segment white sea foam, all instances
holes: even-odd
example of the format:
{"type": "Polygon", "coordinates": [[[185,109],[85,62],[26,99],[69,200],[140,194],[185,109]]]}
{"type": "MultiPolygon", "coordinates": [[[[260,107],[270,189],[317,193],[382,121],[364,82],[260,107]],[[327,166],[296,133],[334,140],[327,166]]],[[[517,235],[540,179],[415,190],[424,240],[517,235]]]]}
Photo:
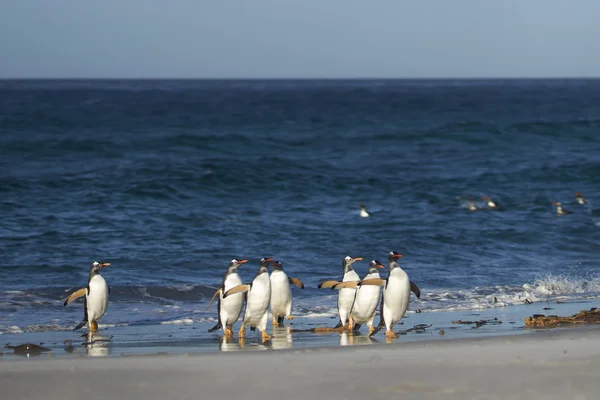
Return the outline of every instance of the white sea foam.
{"type": "Polygon", "coordinates": [[[195,321],[189,318],[182,318],[184,319],[179,319],[168,321],[164,321],[160,322],[161,325],[174,324],[178,325],[179,324],[191,324],[195,321]]]}

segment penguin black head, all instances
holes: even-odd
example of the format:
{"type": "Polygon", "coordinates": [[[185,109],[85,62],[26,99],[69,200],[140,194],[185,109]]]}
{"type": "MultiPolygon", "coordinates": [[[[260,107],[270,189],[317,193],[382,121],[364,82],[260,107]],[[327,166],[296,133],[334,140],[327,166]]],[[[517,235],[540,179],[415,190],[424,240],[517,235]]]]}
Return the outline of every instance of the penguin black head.
{"type": "Polygon", "coordinates": [[[266,272],[268,273],[268,267],[271,262],[274,259],[271,257],[262,257],[259,262],[259,266],[258,270],[257,275],[266,272]]]}
{"type": "Polygon", "coordinates": [[[238,269],[238,267],[247,262],[249,261],[245,259],[242,260],[232,259],[229,264],[228,267],[226,274],[227,275],[232,273],[236,273],[238,269]]]}
{"type": "Polygon", "coordinates": [[[342,264],[342,265],[344,269],[344,273],[348,272],[348,271],[352,270],[352,265],[354,262],[362,260],[362,257],[356,257],[346,256],[343,261],[342,264]]]}
{"type": "Polygon", "coordinates": [[[98,274],[99,272],[102,268],[110,266],[110,263],[105,262],[101,263],[94,261],[90,267],[89,271],[90,275],[94,274],[98,274]]]}
{"type": "Polygon", "coordinates": [[[372,260],[369,265],[369,269],[368,271],[369,273],[373,273],[378,272],[378,269],[381,269],[386,268],[377,260],[372,260]]]}
{"type": "Polygon", "coordinates": [[[273,268],[273,270],[278,270],[282,271],[283,270],[283,266],[281,261],[275,260],[276,261],[272,261],[271,264],[273,268]]]}

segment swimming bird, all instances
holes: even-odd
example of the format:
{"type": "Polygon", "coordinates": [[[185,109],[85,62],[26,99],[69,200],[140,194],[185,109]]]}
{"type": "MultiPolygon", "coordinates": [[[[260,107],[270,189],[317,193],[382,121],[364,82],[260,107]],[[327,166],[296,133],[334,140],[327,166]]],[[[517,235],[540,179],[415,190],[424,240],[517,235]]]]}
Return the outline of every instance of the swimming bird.
{"type": "Polygon", "coordinates": [[[242,281],[238,273],[238,268],[249,260],[244,259],[242,260],[232,259],[229,264],[225,274],[221,285],[217,290],[213,298],[219,295],[218,306],[218,320],[215,326],[207,331],[212,332],[222,327],[225,336],[231,337],[233,334],[233,325],[239,318],[244,302],[244,294],[241,293],[229,296],[225,299],[223,294],[227,291],[242,284],[242,281]]]}
{"type": "Polygon", "coordinates": [[[367,210],[365,205],[363,203],[359,203],[360,209],[360,216],[363,217],[369,217],[370,215],[370,214],[367,210]]]}
{"type": "MultiPolygon", "coordinates": [[[[381,286],[375,285],[365,285],[358,288],[356,294],[353,306],[350,314],[354,323],[353,330],[360,330],[360,325],[366,323],[369,328],[369,335],[376,329],[373,326],[377,305],[378,305],[381,291],[381,286]]],[[[377,260],[372,260],[369,265],[369,269],[367,274],[363,280],[380,278],[379,269],[386,268],[377,260]]],[[[357,282],[351,281],[334,285],[333,289],[338,289],[347,285],[347,287],[356,287],[357,282]]]]}
{"type": "Polygon", "coordinates": [[[304,285],[299,279],[289,277],[284,270],[281,261],[271,261],[272,271],[270,277],[271,289],[270,308],[272,316],[272,322],[273,326],[282,326],[283,324],[284,317],[289,320],[295,318],[291,315],[292,301],[292,293],[290,284],[293,284],[304,290],[304,285]]]}
{"type": "Polygon", "coordinates": [[[473,200],[469,200],[469,201],[466,208],[470,211],[474,211],[478,210],[478,207],[475,205],[475,201],[473,200]]]}
{"type": "Polygon", "coordinates": [[[84,303],[84,315],[83,319],[73,330],[81,329],[87,322],[90,332],[97,332],[98,328],[98,321],[106,312],[108,304],[109,288],[105,280],[100,274],[101,269],[111,265],[107,262],[100,263],[95,260],[90,267],[89,272],[88,283],[86,287],[78,290],[73,293],[65,300],[64,305],[65,306],[80,297],[85,296],[84,303]]]}
{"type": "Polygon", "coordinates": [[[500,205],[489,197],[485,196],[482,196],[482,199],[485,203],[487,208],[493,209],[497,209],[500,208],[500,205]]]}
{"type": "Polygon", "coordinates": [[[256,328],[260,329],[262,341],[264,342],[271,339],[271,336],[267,334],[266,329],[268,317],[268,309],[271,297],[271,285],[269,275],[268,266],[272,259],[270,256],[265,258],[261,258],[256,276],[250,284],[242,284],[225,291],[224,296],[225,299],[230,296],[247,292],[246,307],[242,325],[239,332],[239,338],[243,340],[245,333],[245,327],[249,325],[252,330],[256,328]]]}
{"type": "Polygon", "coordinates": [[[578,203],[583,205],[587,203],[582,194],[578,192],[575,192],[575,196],[578,203]]]}
{"type": "Polygon", "coordinates": [[[370,335],[375,335],[384,325],[386,328],[386,338],[396,338],[397,336],[392,330],[395,324],[401,320],[405,313],[408,307],[411,290],[420,298],[420,290],[417,285],[410,281],[406,272],[399,266],[398,261],[403,255],[392,250],[388,255],[389,269],[387,280],[375,278],[361,281],[358,286],[369,285],[379,285],[384,287],[381,303],[381,319],[379,325],[370,335]]]}
{"type": "MultiPolygon", "coordinates": [[[[340,289],[338,295],[338,300],[337,304],[340,321],[336,328],[343,327],[346,329],[351,328],[352,322],[350,318],[350,314],[356,293],[356,288],[351,288],[349,287],[340,289]]],[[[363,259],[360,257],[356,257],[346,256],[342,262],[343,272],[342,282],[355,281],[360,281],[360,277],[358,275],[353,269],[352,264],[363,259]]],[[[321,283],[318,287],[321,288],[331,288],[341,282],[330,280],[321,283]]]]}
{"type": "Polygon", "coordinates": [[[563,208],[560,202],[554,201],[552,204],[557,207],[556,212],[556,213],[558,216],[562,216],[568,214],[569,214],[573,213],[563,208]]]}

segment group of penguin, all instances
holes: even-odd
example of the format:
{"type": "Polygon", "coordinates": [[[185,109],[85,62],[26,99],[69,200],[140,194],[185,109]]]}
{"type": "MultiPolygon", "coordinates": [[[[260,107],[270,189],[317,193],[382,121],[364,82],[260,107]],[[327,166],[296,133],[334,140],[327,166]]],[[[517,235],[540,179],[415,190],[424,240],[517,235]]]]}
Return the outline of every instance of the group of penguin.
{"type": "MultiPolygon", "coordinates": [[[[402,319],[408,307],[411,291],[420,298],[420,288],[409,279],[407,273],[400,267],[398,260],[404,256],[392,250],[388,255],[389,269],[387,278],[382,278],[378,271],[386,267],[376,259],[370,262],[368,272],[362,280],[353,268],[353,264],[363,258],[346,256],[342,262],[343,274],[341,281],[327,280],[319,284],[319,288],[337,289],[339,322],[335,328],[323,328],[327,330],[344,332],[357,332],[363,323],[369,327],[369,336],[374,335],[385,326],[387,338],[395,338],[394,325],[402,319]],[[374,328],[374,321],[378,304],[380,304],[380,323],[374,328]]],[[[272,315],[272,327],[283,326],[284,319],[291,320],[292,300],[291,284],[303,289],[304,285],[299,279],[290,277],[286,274],[280,261],[275,261],[270,256],[260,259],[257,273],[251,283],[244,285],[238,273],[238,268],[249,260],[232,259],[228,266],[221,284],[215,293],[208,307],[218,295],[218,320],[215,326],[207,331],[211,332],[221,329],[227,339],[233,338],[233,326],[238,320],[246,303],[241,327],[238,334],[240,340],[244,340],[247,327],[260,330],[262,343],[270,340],[271,336],[266,332],[267,328],[269,308],[272,315]],[[269,264],[273,269],[269,275],[269,264]]],[[[93,262],[89,270],[88,285],[72,293],[64,302],[64,307],[78,298],[84,297],[84,318],[74,329],[79,329],[88,324],[90,333],[95,333],[98,329],[98,321],[105,313],[108,305],[109,287],[100,273],[101,269],[107,267],[110,263],[93,262]]]]}
{"type": "MultiPolygon", "coordinates": [[[[470,211],[477,211],[485,208],[486,209],[497,210],[501,208],[499,203],[490,197],[486,196],[482,196],[481,198],[486,206],[484,208],[476,206],[475,200],[471,199],[466,203],[465,207],[470,211]]],[[[552,205],[556,207],[556,214],[559,216],[568,215],[573,213],[564,208],[561,203],[562,202],[554,201],[553,200],[552,205]]],[[[370,217],[371,214],[363,203],[359,203],[360,211],[359,215],[362,217],[370,217]]],[[[575,197],[578,204],[584,205],[588,204],[588,203],[580,192],[575,192],[575,197]]]]}

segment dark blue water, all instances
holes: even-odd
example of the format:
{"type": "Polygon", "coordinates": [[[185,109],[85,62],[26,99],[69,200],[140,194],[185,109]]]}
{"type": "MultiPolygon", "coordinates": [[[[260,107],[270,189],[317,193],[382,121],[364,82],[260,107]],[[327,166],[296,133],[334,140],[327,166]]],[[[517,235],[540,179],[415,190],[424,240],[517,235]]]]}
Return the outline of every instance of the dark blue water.
{"type": "Polygon", "coordinates": [[[113,289],[106,323],[156,323],[183,318],[197,320],[215,313],[201,314],[231,258],[250,258],[242,276],[251,280],[259,257],[270,256],[282,260],[289,274],[303,279],[308,289],[298,293],[294,314],[327,313],[334,307],[332,293],[315,289],[320,280],[341,276],[341,259],[348,254],[366,258],[355,267],[362,276],[370,259],[385,260],[390,249],[404,253],[403,266],[424,293],[420,308],[432,310],[487,306],[495,295],[508,304],[518,304],[524,296],[560,295],[595,296],[600,292],[600,179],[600,80],[516,80],[512,81],[2,81],[0,85],[0,330],[64,329],[80,318],[80,306],[61,308],[65,294],[86,283],[88,265],[95,260],[113,263],[103,274],[113,289]],[[471,197],[483,208],[482,195],[492,196],[503,209],[468,212],[464,203],[471,197]],[[558,217],[551,202],[560,201],[572,214],[558,217]],[[359,218],[358,202],[366,203],[373,216],[359,218]],[[582,192],[589,204],[576,204],[574,191],[582,192]]]}

